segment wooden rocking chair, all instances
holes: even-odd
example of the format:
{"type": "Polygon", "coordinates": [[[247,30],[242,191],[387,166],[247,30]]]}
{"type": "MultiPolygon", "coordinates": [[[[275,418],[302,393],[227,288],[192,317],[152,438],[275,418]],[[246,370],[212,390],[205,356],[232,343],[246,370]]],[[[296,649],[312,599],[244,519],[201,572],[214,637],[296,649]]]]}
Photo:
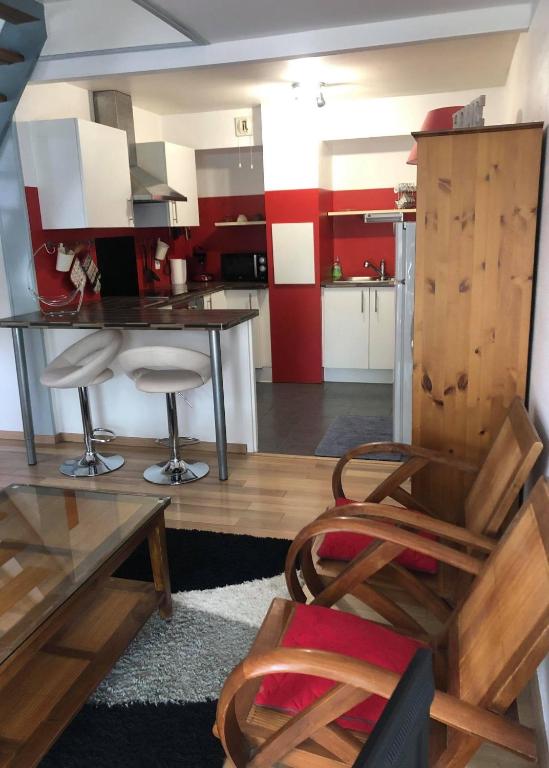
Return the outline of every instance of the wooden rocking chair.
{"type": "Polygon", "coordinates": [[[482,569],[446,629],[448,651],[442,650],[436,638],[412,638],[389,627],[334,609],[298,604],[280,599],[274,600],[247,658],[228,677],[218,703],[216,728],[227,755],[237,768],[268,768],[276,764],[296,768],[347,768],[352,765],[411,658],[422,643],[434,649],[437,687],[430,712],[432,722],[430,763],[431,768],[464,768],[483,742],[495,744],[535,762],[536,744],[534,732],[504,715],[549,650],[549,485],[541,478],[489,558],[477,566],[482,569]]]}
{"type": "MultiPolygon", "coordinates": [[[[294,575],[298,566],[315,604],[329,606],[351,593],[395,626],[416,632],[421,626],[394,599],[395,588],[405,593],[441,622],[447,621],[453,608],[451,596],[441,585],[436,575],[439,563],[438,540],[444,540],[462,548],[469,548],[485,556],[491,552],[510,515],[510,511],[543,446],[521,400],[515,398],[482,466],[478,471],[471,466],[430,450],[397,444],[370,444],[353,449],[338,462],[333,475],[333,490],[336,504],[298,534],[288,554],[286,576],[291,596],[294,600],[305,601],[305,595],[294,575]],[[402,483],[432,462],[448,464],[468,472],[477,473],[464,505],[465,528],[443,521],[434,516],[407,491],[401,487],[402,483]],[[342,485],[343,470],[351,458],[380,450],[408,453],[409,458],[359,504],[345,498],[342,485]],[[401,526],[390,539],[377,534],[380,519],[401,526]],[[407,531],[423,532],[421,546],[411,549],[407,531]],[[340,516],[357,518],[353,523],[337,524],[340,516]],[[406,508],[382,503],[388,496],[406,508]]],[[[460,551],[456,549],[456,561],[445,560],[450,566],[461,568],[460,551]]]]}

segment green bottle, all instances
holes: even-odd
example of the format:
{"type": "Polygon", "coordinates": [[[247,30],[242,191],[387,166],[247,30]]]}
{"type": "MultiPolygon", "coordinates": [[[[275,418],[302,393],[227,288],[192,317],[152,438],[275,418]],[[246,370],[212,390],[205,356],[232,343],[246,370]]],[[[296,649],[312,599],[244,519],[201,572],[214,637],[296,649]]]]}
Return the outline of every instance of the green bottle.
{"type": "Polygon", "coordinates": [[[332,267],[332,280],[340,280],[342,277],[342,271],[340,262],[338,256],[336,256],[332,267]]]}

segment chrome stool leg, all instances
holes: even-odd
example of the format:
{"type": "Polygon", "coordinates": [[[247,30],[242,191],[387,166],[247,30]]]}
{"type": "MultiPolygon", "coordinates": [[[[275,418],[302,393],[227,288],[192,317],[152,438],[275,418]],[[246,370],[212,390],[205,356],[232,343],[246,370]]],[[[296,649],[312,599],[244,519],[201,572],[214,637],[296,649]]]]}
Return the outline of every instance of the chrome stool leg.
{"type": "Polygon", "coordinates": [[[151,483],[166,485],[178,485],[193,482],[207,475],[209,471],[209,467],[206,463],[200,462],[184,461],[179,454],[179,440],[177,416],[177,406],[175,393],[166,393],[167,412],[168,418],[170,457],[168,461],[153,465],[147,468],[144,473],[144,478],[151,483]]]}
{"type": "MultiPolygon", "coordinates": [[[[126,463],[122,456],[115,454],[104,455],[97,452],[94,447],[94,442],[110,442],[109,439],[95,438],[91,420],[88,391],[87,387],[79,387],[78,391],[82,416],[85,452],[78,458],[65,460],[59,469],[62,474],[74,477],[93,477],[106,474],[118,469],[126,463]]],[[[108,430],[96,430],[106,433],[108,430]]]]}

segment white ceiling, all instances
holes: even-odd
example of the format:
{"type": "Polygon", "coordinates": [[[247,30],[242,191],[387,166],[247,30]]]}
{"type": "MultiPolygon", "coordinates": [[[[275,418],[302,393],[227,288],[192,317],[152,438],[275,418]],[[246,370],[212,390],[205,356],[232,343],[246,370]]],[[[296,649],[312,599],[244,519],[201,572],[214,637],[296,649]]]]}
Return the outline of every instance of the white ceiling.
{"type": "Polygon", "coordinates": [[[131,93],[135,105],[159,114],[205,111],[253,106],[289,91],[290,84],[295,81],[341,83],[327,91],[326,98],[373,98],[491,87],[504,84],[519,33],[508,32],[467,38],[460,38],[303,59],[252,62],[181,70],[142,75],[128,75],[82,80],[73,83],[89,90],[111,88],[131,93]]]}
{"type": "Polygon", "coordinates": [[[287,33],[360,24],[456,11],[516,5],[516,0],[184,0],[150,0],[150,4],[168,14],[179,23],[190,27],[210,42],[217,42],[283,34],[287,33]]]}

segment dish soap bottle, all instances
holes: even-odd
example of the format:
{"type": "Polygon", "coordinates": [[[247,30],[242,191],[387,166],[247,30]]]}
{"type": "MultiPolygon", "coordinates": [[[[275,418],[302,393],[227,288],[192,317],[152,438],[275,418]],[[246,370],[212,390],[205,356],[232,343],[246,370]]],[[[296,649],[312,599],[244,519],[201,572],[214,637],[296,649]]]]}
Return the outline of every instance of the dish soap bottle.
{"type": "Polygon", "coordinates": [[[332,267],[332,280],[340,280],[342,277],[342,270],[339,258],[339,256],[335,256],[334,261],[332,267]]]}

